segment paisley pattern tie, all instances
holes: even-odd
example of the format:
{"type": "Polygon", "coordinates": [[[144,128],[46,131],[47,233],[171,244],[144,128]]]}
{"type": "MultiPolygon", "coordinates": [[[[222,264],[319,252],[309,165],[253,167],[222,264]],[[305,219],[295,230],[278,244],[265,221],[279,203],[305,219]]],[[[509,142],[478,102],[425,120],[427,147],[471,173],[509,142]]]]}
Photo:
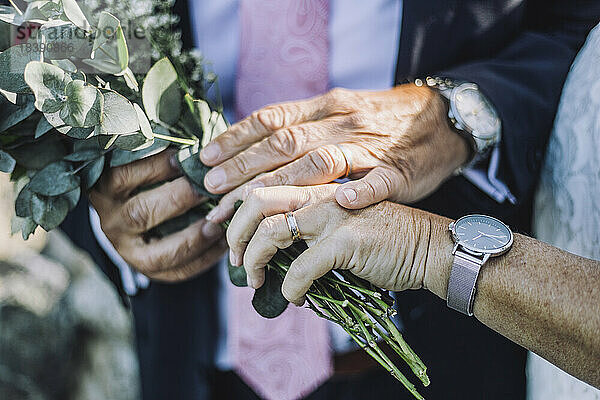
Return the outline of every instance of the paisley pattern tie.
{"type": "MultiPolygon", "coordinates": [[[[271,103],[305,98],[326,92],[328,85],[328,2],[324,0],[241,0],[240,8],[241,28],[240,52],[236,88],[236,111],[240,119],[253,111],[271,103]]],[[[311,310],[290,305],[283,314],[274,319],[261,318],[253,309],[251,302],[254,290],[250,289],[230,286],[228,290],[228,347],[235,372],[261,397],[274,400],[299,399],[309,394],[332,375],[332,362],[327,322],[317,317],[311,310]]]]}

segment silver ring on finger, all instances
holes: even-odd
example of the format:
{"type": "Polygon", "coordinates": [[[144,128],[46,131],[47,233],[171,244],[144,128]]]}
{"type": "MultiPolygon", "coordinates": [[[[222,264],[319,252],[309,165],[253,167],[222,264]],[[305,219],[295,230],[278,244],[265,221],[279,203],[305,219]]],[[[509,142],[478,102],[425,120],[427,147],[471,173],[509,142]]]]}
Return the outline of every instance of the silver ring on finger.
{"type": "Polygon", "coordinates": [[[293,213],[294,212],[289,212],[285,213],[285,218],[290,232],[292,237],[292,241],[295,242],[302,240],[302,236],[300,231],[298,227],[297,221],[293,213]]]}
{"type": "Polygon", "coordinates": [[[335,146],[341,151],[343,155],[346,162],[346,169],[344,174],[345,175],[340,178],[343,179],[348,178],[352,173],[353,165],[352,156],[352,152],[347,148],[340,144],[336,144],[335,146]]]}

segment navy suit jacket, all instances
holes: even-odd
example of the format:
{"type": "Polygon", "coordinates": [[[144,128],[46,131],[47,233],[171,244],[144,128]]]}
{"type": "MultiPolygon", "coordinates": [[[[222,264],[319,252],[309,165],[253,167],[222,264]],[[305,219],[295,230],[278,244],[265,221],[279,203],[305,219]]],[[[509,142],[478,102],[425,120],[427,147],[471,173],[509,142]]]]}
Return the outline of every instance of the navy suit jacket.
{"type": "MultiPolygon", "coordinates": [[[[589,31],[600,20],[600,1],[566,0],[404,0],[401,37],[398,52],[396,79],[398,84],[414,78],[434,74],[477,83],[499,112],[503,125],[501,151],[500,176],[518,199],[518,204],[499,204],[460,176],[448,180],[434,194],[414,205],[453,218],[475,211],[497,216],[518,231],[529,232],[532,198],[563,84],[570,65],[589,31]]],[[[432,385],[421,393],[432,399],[524,399],[526,351],[472,320],[447,309],[444,302],[427,292],[398,293],[398,307],[403,318],[408,339],[429,366],[432,385]]],[[[216,332],[216,275],[212,272],[184,283],[171,285],[153,283],[150,288],[132,299],[139,345],[145,398],[205,399],[208,379],[204,372],[212,363],[216,332]]],[[[122,292],[116,269],[101,252],[88,227],[86,205],[82,204],[63,226],[77,244],[89,250],[122,292]]],[[[181,24],[184,40],[191,44],[191,30],[184,16],[181,24]]],[[[187,17],[186,2],[179,0],[174,7],[179,14],[187,17]]]]}

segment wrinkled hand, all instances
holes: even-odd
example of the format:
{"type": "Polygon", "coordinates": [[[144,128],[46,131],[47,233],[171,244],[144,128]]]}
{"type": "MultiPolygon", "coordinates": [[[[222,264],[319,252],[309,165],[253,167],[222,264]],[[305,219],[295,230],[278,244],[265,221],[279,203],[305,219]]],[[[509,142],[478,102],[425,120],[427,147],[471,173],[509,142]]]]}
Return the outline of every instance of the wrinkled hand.
{"type": "Polygon", "coordinates": [[[153,279],[171,282],[185,280],[204,271],[214,264],[224,253],[227,247],[222,228],[205,220],[200,220],[181,231],[161,239],[146,240],[144,234],[154,227],[167,220],[183,214],[206,200],[195,192],[186,179],[171,161],[173,153],[168,151],[128,165],[111,169],[100,181],[90,195],[90,200],[99,215],[103,231],[125,261],[140,272],[153,279]],[[136,193],[139,188],[154,184],[161,184],[153,189],[136,193]]]}
{"type": "Polygon", "coordinates": [[[205,147],[199,155],[206,165],[215,166],[205,177],[205,186],[213,193],[228,193],[209,217],[213,222],[221,222],[233,215],[233,204],[252,188],[264,186],[291,185],[301,186],[328,183],[345,175],[348,165],[343,153],[336,145],[341,145],[351,154],[352,176],[363,178],[340,185],[334,196],[339,204],[350,209],[359,209],[386,199],[406,203],[417,201],[432,192],[460,166],[466,161],[468,154],[467,142],[451,130],[447,121],[447,107],[439,94],[429,88],[406,84],[384,91],[357,91],[335,89],[324,95],[307,100],[267,106],[238,123],[205,147]]]}
{"type": "MultiPolygon", "coordinates": [[[[360,210],[347,210],[338,205],[334,198],[337,184],[309,187],[275,187],[254,189],[236,213],[227,231],[227,238],[235,265],[241,265],[242,260],[247,273],[249,284],[256,288],[262,286],[264,279],[264,267],[277,251],[289,247],[293,242],[283,213],[293,210],[301,233],[309,248],[292,263],[283,283],[282,292],[289,301],[299,304],[315,279],[319,278],[332,269],[346,269],[380,287],[395,291],[419,288],[443,281],[444,277],[428,278],[426,268],[428,259],[432,219],[436,219],[433,227],[436,237],[448,236],[443,227],[445,222],[441,223],[431,214],[394,203],[385,202],[360,210]]],[[[451,242],[448,238],[450,248],[441,250],[451,252],[451,242]]]]}

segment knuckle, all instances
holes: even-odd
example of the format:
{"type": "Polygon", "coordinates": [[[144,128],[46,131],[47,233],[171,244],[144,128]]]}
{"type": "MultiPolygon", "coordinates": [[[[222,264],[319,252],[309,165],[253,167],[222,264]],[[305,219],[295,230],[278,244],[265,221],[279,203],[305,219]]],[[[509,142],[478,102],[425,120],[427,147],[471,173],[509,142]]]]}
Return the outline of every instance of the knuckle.
{"type": "Polygon", "coordinates": [[[125,202],[123,212],[124,222],[136,230],[144,232],[148,230],[150,226],[150,222],[152,211],[147,201],[143,197],[137,196],[125,202]]]}
{"type": "Polygon", "coordinates": [[[281,186],[288,185],[293,183],[293,180],[285,173],[281,171],[277,171],[272,174],[269,178],[269,184],[272,186],[281,186]]]}
{"type": "Polygon", "coordinates": [[[251,171],[250,164],[243,154],[241,154],[231,159],[231,162],[233,167],[239,174],[244,175],[248,175],[251,171]]]}
{"type": "Polygon", "coordinates": [[[107,189],[111,194],[119,192],[122,188],[126,186],[131,179],[131,167],[128,165],[127,165],[111,169],[108,174],[107,185],[107,189]]]}
{"type": "Polygon", "coordinates": [[[280,129],[285,126],[285,111],[281,105],[272,105],[264,108],[253,113],[251,119],[257,121],[261,124],[268,130],[275,130],[280,129]]]}
{"type": "Polygon", "coordinates": [[[272,152],[276,154],[291,158],[295,156],[301,146],[302,139],[305,133],[303,127],[296,126],[287,128],[281,129],[276,132],[268,138],[267,143],[272,152]]]}
{"type": "Polygon", "coordinates": [[[326,177],[335,176],[336,171],[337,167],[337,161],[335,157],[329,149],[324,147],[321,147],[310,153],[308,155],[309,160],[315,172],[321,175],[326,177]]]}
{"type": "Polygon", "coordinates": [[[285,167],[278,170],[274,171],[264,175],[261,179],[261,181],[266,187],[281,186],[290,185],[297,181],[293,177],[288,174],[287,167],[285,167]]]}
{"type": "Polygon", "coordinates": [[[366,180],[365,183],[367,191],[372,198],[374,199],[383,194],[387,195],[388,194],[392,193],[393,187],[394,186],[392,178],[388,174],[382,173],[374,174],[371,180],[366,180]]]}
{"type": "Polygon", "coordinates": [[[357,112],[353,112],[347,116],[346,115],[345,121],[345,125],[350,128],[357,129],[362,129],[368,126],[368,119],[367,115],[362,112],[358,111],[357,112]]]}
{"type": "Polygon", "coordinates": [[[277,221],[275,216],[271,216],[266,218],[261,221],[257,230],[257,236],[264,238],[272,238],[276,230],[277,221]]]}
{"type": "Polygon", "coordinates": [[[307,267],[305,263],[301,261],[296,260],[294,263],[294,268],[290,268],[287,273],[287,274],[292,281],[297,282],[307,277],[307,267]]]}
{"type": "Polygon", "coordinates": [[[193,189],[189,183],[185,181],[185,185],[183,188],[179,189],[176,182],[166,184],[170,185],[165,188],[168,194],[167,198],[169,203],[175,210],[182,211],[186,211],[190,208],[195,205],[199,198],[195,193],[193,189]]]}
{"type": "Polygon", "coordinates": [[[227,244],[228,242],[230,248],[235,251],[240,251],[244,249],[248,242],[242,238],[242,237],[239,232],[234,232],[231,230],[227,230],[226,232],[227,244]]]}
{"type": "Polygon", "coordinates": [[[365,181],[364,183],[363,181],[363,186],[368,198],[373,199],[375,199],[377,195],[377,188],[375,182],[369,181],[365,181]]]}
{"type": "Polygon", "coordinates": [[[332,100],[340,100],[344,98],[347,94],[348,90],[343,88],[337,87],[336,88],[332,88],[326,95],[327,96],[332,100]]]}
{"type": "Polygon", "coordinates": [[[245,201],[250,207],[256,208],[260,208],[265,192],[265,188],[255,188],[250,190],[248,195],[245,201]]]}

